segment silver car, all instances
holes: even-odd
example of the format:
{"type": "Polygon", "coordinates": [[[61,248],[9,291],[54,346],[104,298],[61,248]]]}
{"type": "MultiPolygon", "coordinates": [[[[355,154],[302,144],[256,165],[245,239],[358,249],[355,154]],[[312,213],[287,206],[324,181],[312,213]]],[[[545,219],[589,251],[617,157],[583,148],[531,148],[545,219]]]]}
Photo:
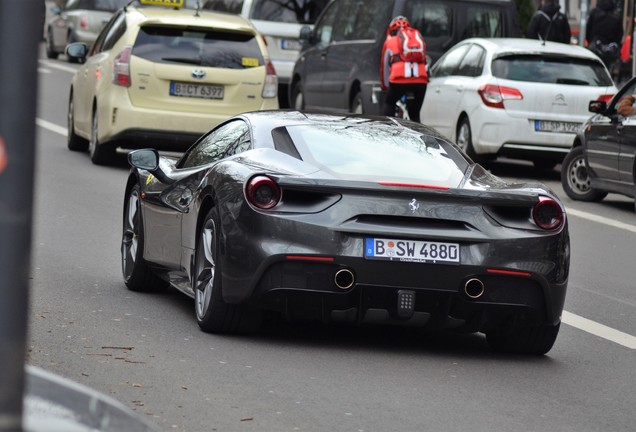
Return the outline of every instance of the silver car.
{"type": "Polygon", "coordinates": [[[57,5],[50,8],[54,16],[46,25],[45,37],[47,58],[56,59],[59,54],[63,53],[67,44],[74,42],[81,42],[92,45],[100,31],[116,10],[126,5],[130,0],[68,0],[62,9],[57,5]]]}

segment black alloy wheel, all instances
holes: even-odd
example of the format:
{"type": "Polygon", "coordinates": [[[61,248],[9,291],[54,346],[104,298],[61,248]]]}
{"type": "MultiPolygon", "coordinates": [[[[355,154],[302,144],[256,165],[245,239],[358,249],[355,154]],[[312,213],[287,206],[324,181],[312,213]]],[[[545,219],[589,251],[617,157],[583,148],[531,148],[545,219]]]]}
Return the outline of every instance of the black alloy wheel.
{"type": "Polygon", "coordinates": [[[143,292],[160,292],[164,291],[168,288],[169,284],[155,275],[143,259],[144,237],[143,219],[141,213],[140,186],[136,183],[127,193],[124,204],[123,219],[123,228],[121,248],[122,264],[122,271],[125,283],[128,289],[132,291],[143,292]]]}
{"type": "Polygon", "coordinates": [[[193,288],[195,296],[195,311],[198,324],[203,331],[214,333],[235,333],[252,331],[257,323],[257,315],[256,311],[247,312],[247,306],[242,304],[228,304],[223,300],[222,291],[221,261],[219,256],[220,242],[220,223],[215,207],[205,216],[198,235],[195,257],[195,264],[193,274],[193,288]]]}

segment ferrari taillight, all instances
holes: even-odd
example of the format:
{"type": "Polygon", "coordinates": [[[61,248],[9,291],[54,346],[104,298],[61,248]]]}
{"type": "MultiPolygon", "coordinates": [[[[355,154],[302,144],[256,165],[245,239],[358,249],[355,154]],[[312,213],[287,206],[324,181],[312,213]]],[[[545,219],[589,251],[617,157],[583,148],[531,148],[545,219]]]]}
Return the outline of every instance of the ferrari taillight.
{"type": "Polygon", "coordinates": [[[247,184],[245,190],[246,197],[249,203],[260,209],[270,209],[274,207],[279,203],[281,196],[280,188],[276,182],[267,176],[259,175],[250,179],[247,184]]]}
{"type": "Polygon", "coordinates": [[[130,63],[132,48],[131,46],[126,46],[115,58],[113,64],[113,83],[120,86],[129,87],[131,86],[130,63]]]}
{"type": "Polygon", "coordinates": [[[480,87],[478,92],[484,104],[490,107],[503,109],[505,108],[504,103],[507,100],[522,100],[523,96],[521,92],[514,88],[500,86],[492,84],[488,84],[480,87]]]}
{"type": "Polygon", "coordinates": [[[538,227],[545,230],[553,230],[561,227],[564,222],[564,215],[561,206],[554,199],[544,196],[540,196],[538,202],[534,207],[532,212],[533,220],[538,227]]]}

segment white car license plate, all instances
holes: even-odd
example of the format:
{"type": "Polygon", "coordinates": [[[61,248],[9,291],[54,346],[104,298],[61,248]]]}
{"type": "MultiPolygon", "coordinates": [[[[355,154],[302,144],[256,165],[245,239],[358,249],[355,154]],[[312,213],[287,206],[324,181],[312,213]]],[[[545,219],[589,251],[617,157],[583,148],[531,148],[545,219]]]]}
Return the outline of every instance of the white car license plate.
{"type": "Polygon", "coordinates": [[[281,48],[284,50],[296,50],[300,51],[301,47],[300,41],[291,39],[282,39],[281,42],[281,48]]]}
{"type": "Polygon", "coordinates": [[[582,124],[581,123],[573,122],[549,121],[535,120],[535,131],[547,132],[566,133],[577,133],[580,128],[582,124]]]}
{"type": "Polygon", "coordinates": [[[380,238],[365,238],[365,251],[364,256],[366,259],[381,260],[391,260],[405,262],[460,264],[460,247],[458,243],[437,242],[413,240],[404,240],[380,238]]]}
{"type": "Polygon", "coordinates": [[[170,84],[170,95],[174,96],[213,99],[223,99],[224,95],[224,87],[219,85],[199,84],[172,82],[170,84]]]}

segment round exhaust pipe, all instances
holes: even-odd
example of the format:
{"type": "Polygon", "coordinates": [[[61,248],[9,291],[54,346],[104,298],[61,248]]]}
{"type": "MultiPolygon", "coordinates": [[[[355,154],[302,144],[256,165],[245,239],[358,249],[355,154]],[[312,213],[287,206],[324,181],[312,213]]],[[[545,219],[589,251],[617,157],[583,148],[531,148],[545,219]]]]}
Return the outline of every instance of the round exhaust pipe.
{"type": "Polygon", "coordinates": [[[484,292],[484,285],[482,281],[475,278],[471,278],[465,283],[464,290],[465,293],[469,298],[476,299],[482,296],[484,292]]]}
{"type": "Polygon", "coordinates": [[[335,273],[334,280],[336,286],[341,289],[345,290],[351,288],[355,283],[355,277],[352,271],[348,269],[340,269],[335,273]]]}

